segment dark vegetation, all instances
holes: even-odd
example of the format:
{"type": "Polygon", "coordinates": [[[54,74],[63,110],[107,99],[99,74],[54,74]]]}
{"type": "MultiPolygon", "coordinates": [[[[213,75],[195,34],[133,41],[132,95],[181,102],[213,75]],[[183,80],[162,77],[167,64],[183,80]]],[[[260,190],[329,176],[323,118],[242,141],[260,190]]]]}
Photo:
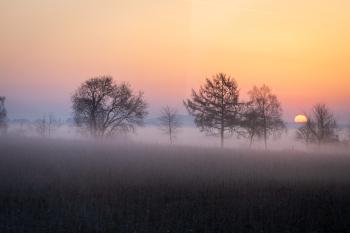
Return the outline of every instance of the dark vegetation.
{"type": "Polygon", "coordinates": [[[243,104],[239,102],[239,91],[237,83],[233,78],[223,73],[218,73],[211,79],[207,78],[204,85],[200,87],[198,93],[193,89],[191,98],[184,101],[184,104],[190,115],[194,116],[194,122],[201,132],[204,132],[208,135],[220,136],[221,146],[222,148],[224,145],[224,139],[226,136],[230,136],[234,133],[236,133],[240,125],[240,111],[243,104]]]}
{"type": "Polygon", "coordinates": [[[203,233],[236,232],[350,232],[350,159],[349,152],[339,153],[316,152],[312,153],[294,151],[268,152],[229,150],[168,146],[136,145],[125,142],[113,145],[106,142],[94,143],[90,142],[40,139],[7,139],[1,138],[0,143],[0,233],[15,232],[37,233],[46,232],[150,232],[154,233],[174,232],[178,233],[193,232],[203,233]]]}
{"type": "Polygon", "coordinates": [[[166,106],[162,108],[160,117],[158,118],[160,130],[165,134],[169,136],[169,144],[173,144],[176,137],[176,134],[182,123],[176,109],[168,106],[166,106]]]}
{"type": "Polygon", "coordinates": [[[248,102],[244,102],[239,99],[239,89],[236,80],[228,75],[223,73],[218,73],[210,79],[206,79],[205,85],[201,86],[198,92],[192,90],[192,94],[191,98],[184,101],[184,104],[189,114],[193,116],[196,126],[203,132],[209,135],[219,136],[221,141],[221,147],[223,147],[225,137],[234,135],[238,136],[243,136],[249,139],[251,146],[254,138],[263,138],[265,143],[265,149],[267,149],[267,141],[270,136],[279,136],[286,128],[282,118],[282,108],[277,96],[272,93],[270,88],[265,85],[259,88],[254,86],[252,90],[248,92],[250,98],[248,102]]]}
{"type": "Polygon", "coordinates": [[[337,123],[335,117],[329,108],[324,104],[316,104],[313,108],[311,114],[306,114],[308,121],[299,128],[297,132],[296,139],[303,141],[307,144],[312,144],[312,143],[320,145],[323,144],[337,143],[339,140],[337,123]]]}
{"type": "Polygon", "coordinates": [[[143,93],[141,92],[135,95],[130,87],[127,83],[116,84],[111,76],[98,76],[85,81],[75,92],[72,97],[73,111],[74,118],[76,125],[87,132],[94,138],[102,138],[108,136],[112,136],[119,132],[124,132],[133,131],[135,127],[143,124],[144,117],[147,115],[147,105],[143,98],[143,93]]]}

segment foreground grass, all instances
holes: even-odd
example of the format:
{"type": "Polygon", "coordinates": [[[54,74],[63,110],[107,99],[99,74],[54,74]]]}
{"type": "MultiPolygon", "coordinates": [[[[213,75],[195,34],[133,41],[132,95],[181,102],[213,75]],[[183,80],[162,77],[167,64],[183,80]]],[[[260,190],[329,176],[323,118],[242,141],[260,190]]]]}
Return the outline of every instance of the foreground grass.
{"type": "Polygon", "coordinates": [[[0,232],[24,232],[28,233],[53,232],[173,232],[177,233],[196,232],[200,233],[243,232],[350,232],[350,154],[331,154],[291,152],[275,152],[241,151],[125,144],[113,145],[104,143],[94,144],[86,142],[76,142],[32,139],[1,139],[0,144],[0,232]]]}

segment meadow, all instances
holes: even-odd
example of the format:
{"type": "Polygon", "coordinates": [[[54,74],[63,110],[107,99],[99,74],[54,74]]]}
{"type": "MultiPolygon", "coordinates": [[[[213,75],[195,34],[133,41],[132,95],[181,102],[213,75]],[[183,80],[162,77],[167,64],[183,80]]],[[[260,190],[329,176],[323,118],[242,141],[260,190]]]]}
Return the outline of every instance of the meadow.
{"type": "Polygon", "coordinates": [[[135,143],[126,141],[116,142],[77,140],[10,137],[0,139],[0,233],[21,232],[29,233],[70,232],[136,232],[163,233],[167,232],[180,233],[261,232],[296,233],[309,232],[350,232],[350,152],[319,149],[315,151],[282,150],[264,151],[263,150],[206,148],[193,146],[172,146],[135,143]]]}

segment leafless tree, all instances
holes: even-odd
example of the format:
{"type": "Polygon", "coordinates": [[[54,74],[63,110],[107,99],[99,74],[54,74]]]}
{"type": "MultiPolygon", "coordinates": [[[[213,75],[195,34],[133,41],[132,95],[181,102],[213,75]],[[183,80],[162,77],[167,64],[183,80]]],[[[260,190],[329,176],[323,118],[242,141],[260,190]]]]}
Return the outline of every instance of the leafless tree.
{"type": "Polygon", "coordinates": [[[53,114],[49,114],[48,117],[47,121],[48,123],[48,136],[50,137],[54,131],[56,131],[62,124],[62,123],[59,118],[58,120],[53,114]]]}
{"type": "Polygon", "coordinates": [[[110,76],[98,76],[90,79],[84,82],[76,91],[72,96],[74,120],[77,126],[88,130],[92,137],[99,137],[110,136],[119,131],[128,132],[126,131],[134,130],[134,125],[142,125],[144,117],[147,115],[146,108],[147,107],[141,92],[135,95],[127,83],[116,84],[110,76]]]}
{"type": "Polygon", "coordinates": [[[34,124],[35,126],[36,132],[37,132],[39,136],[44,137],[48,136],[47,135],[48,127],[48,123],[46,117],[47,116],[43,116],[42,118],[36,120],[34,124]]]}
{"type": "Polygon", "coordinates": [[[0,135],[3,134],[5,134],[7,131],[8,126],[7,121],[7,112],[5,106],[5,102],[6,98],[0,96],[0,135]]]}
{"type": "Polygon", "coordinates": [[[319,145],[327,143],[335,142],[339,140],[337,133],[337,125],[336,120],[333,114],[329,108],[324,104],[316,104],[313,108],[312,113],[307,115],[307,122],[303,126],[298,129],[297,134],[297,139],[305,141],[307,143],[316,143],[319,145]]]}
{"type": "Polygon", "coordinates": [[[250,99],[249,103],[250,107],[256,116],[255,115],[255,120],[258,127],[255,129],[259,130],[258,136],[262,136],[264,140],[265,145],[265,149],[267,149],[267,142],[268,138],[272,135],[277,136],[281,134],[286,128],[284,123],[282,119],[282,108],[280,103],[276,95],[272,94],[271,90],[268,86],[264,85],[259,88],[254,86],[252,90],[248,92],[250,99]]]}
{"type": "Polygon", "coordinates": [[[177,113],[177,110],[168,106],[166,106],[162,108],[160,117],[159,118],[159,124],[161,131],[162,131],[169,136],[169,140],[170,144],[173,144],[174,142],[175,136],[179,128],[180,126],[181,128],[181,122],[177,113]]]}
{"type": "Polygon", "coordinates": [[[35,121],[35,127],[38,134],[43,137],[50,137],[55,130],[61,125],[60,121],[55,118],[53,114],[49,114],[47,118],[45,115],[41,118],[35,121]]]}
{"type": "Polygon", "coordinates": [[[263,136],[262,133],[263,126],[262,121],[259,114],[252,104],[248,103],[246,103],[244,107],[243,115],[241,125],[244,130],[243,135],[249,139],[249,147],[251,147],[255,138],[260,138],[263,136]]]}
{"type": "Polygon", "coordinates": [[[297,133],[296,131],[296,136],[297,140],[299,140],[304,141],[307,145],[315,141],[314,138],[313,133],[314,123],[311,119],[310,121],[311,117],[307,114],[303,114],[306,116],[307,120],[305,123],[303,123],[302,127],[298,128],[297,133]]]}
{"type": "Polygon", "coordinates": [[[241,105],[239,102],[239,92],[237,84],[235,80],[229,76],[223,73],[218,73],[211,79],[206,79],[205,85],[201,87],[198,93],[192,90],[192,98],[184,101],[184,105],[190,114],[195,117],[195,125],[200,128],[201,131],[211,135],[220,136],[221,142],[221,147],[223,147],[225,135],[232,135],[233,133],[238,131],[240,124],[240,111],[241,105]]]}

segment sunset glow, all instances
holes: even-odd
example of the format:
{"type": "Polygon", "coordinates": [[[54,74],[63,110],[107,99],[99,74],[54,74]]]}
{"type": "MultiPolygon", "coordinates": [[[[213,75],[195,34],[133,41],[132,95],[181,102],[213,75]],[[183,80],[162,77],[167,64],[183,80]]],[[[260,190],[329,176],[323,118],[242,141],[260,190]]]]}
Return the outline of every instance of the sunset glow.
{"type": "Polygon", "coordinates": [[[219,72],[224,72],[236,78],[244,100],[248,90],[254,85],[268,84],[283,103],[285,119],[294,118],[294,113],[300,109],[309,109],[315,102],[324,102],[332,106],[342,120],[346,121],[350,111],[347,107],[350,96],[350,68],[349,64],[350,54],[350,26],[350,1],[254,0],[243,1],[215,0],[183,0],[165,1],[161,0],[149,1],[144,0],[90,1],[51,1],[24,0],[6,1],[0,3],[0,28],[1,40],[0,77],[1,81],[0,92],[7,97],[9,112],[15,117],[22,117],[28,114],[35,117],[46,112],[53,112],[60,116],[66,114],[70,108],[70,95],[82,81],[96,75],[112,75],[116,80],[129,82],[135,89],[143,91],[152,111],[158,111],[161,105],[172,104],[183,110],[182,102],[190,93],[192,88],[197,89],[206,77],[210,77],[219,72]],[[28,108],[26,102],[31,102],[35,107],[28,108]]]}
{"type": "Polygon", "coordinates": [[[0,0],[0,191],[0,233],[125,232],[153,233],[176,232],[251,232],[329,233],[350,232],[350,35],[350,0],[0,0]]]}

